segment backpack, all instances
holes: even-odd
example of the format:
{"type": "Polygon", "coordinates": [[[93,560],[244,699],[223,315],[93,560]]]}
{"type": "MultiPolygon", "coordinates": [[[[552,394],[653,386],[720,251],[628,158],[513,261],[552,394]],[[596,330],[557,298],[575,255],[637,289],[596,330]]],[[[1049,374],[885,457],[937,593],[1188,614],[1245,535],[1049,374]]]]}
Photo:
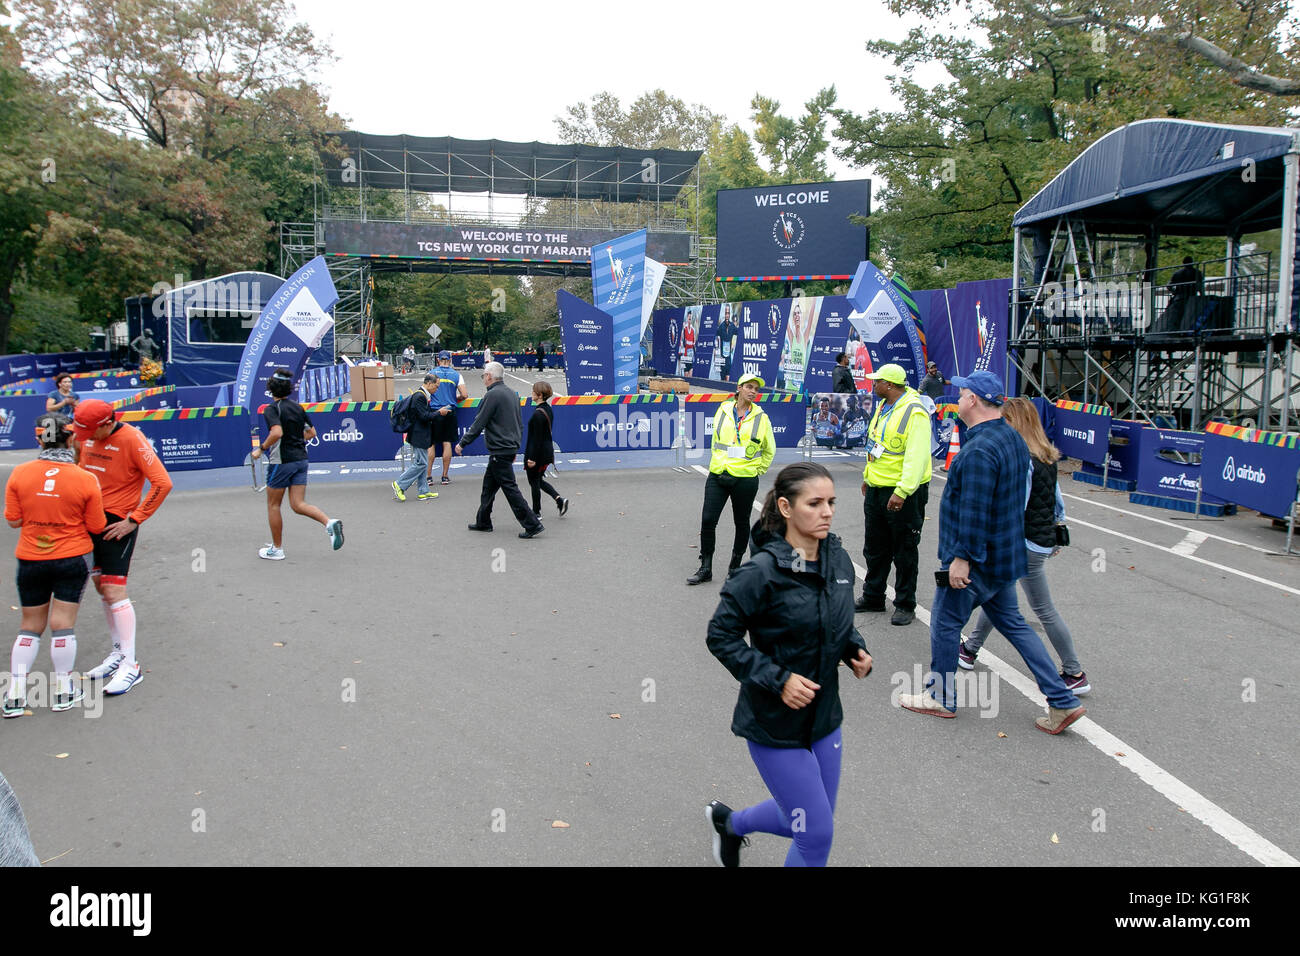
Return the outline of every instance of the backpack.
{"type": "Polygon", "coordinates": [[[412,393],[395,402],[390,411],[390,422],[393,432],[403,434],[409,432],[416,422],[416,420],[412,406],[416,392],[412,393]]]}

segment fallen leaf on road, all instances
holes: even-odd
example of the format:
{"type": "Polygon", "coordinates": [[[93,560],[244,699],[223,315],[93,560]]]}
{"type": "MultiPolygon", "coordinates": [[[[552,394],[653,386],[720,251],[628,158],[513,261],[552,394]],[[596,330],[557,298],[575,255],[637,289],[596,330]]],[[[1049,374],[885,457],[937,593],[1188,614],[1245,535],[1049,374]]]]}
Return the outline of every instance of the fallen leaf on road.
{"type": "Polygon", "coordinates": [[[558,609],[553,609],[551,613],[553,614],[557,614],[558,613],[558,609]]]}
{"type": "Polygon", "coordinates": [[[342,745],[338,748],[341,750],[346,750],[349,748],[345,745],[342,745]]]}
{"type": "Polygon", "coordinates": [[[570,824],[560,820],[554,820],[551,825],[552,828],[570,828],[570,824]]]}
{"type": "Polygon", "coordinates": [[[54,755],[57,759],[61,759],[69,757],[69,753],[65,752],[54,755]]]}
{"type": "Polygon", "coordinates": [[[997,736],[1000,738],[1007,738],[1008,736],[1006,733],[1002,732],[998,732],[997,736]]]}
{"type": "Polygon", "coordinates": [[[1126,757],[1127,755],[1123,752],[1115,752],[1115,756],[1120,757],[1126,757]]]}
{"type": "Polygon", "coordinates": [[[591,762],[587,762],[586,761],[585,766],[589,767],[591,766],[591,762]]]}
{"type": "Polygon", "coordinates": [[[274,642],[273,645],[275,647],[283,647],[285,646],[284,642],[274,642]]]}
{"type": "Polygon", "coordinates": [[[1058,835],[1054,832],[1051,837],[1051,842],[1054,844],[1059,844],[1060,842],[1058,835]]]}
{"type": "Polygon", "coordinates": [[[612,713],[608,716],[613,719],[621,719],[621,714],[617,713],[612,713]]]}

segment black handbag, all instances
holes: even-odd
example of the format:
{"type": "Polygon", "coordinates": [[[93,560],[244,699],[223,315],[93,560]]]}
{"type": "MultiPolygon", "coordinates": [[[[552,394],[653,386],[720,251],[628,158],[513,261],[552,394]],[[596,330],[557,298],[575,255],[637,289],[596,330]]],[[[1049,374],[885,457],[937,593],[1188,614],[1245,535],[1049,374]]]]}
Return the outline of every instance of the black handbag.
{"type": "Polygon", "coordinates": [[[1063,524],[1059,524],[1054,527],[1055,533],[1056,545],[1061,548],[1068,547],[1070,543],[1069,527],[1063,524]]]}

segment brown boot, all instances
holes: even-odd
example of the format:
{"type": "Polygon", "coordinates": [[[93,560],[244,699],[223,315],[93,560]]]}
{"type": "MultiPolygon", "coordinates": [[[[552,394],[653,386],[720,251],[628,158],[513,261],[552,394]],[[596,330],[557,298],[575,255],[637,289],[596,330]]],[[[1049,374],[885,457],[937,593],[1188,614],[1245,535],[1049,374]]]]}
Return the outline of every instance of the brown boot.
{"type": "Polygon", "coordinates": [[[1071,709],[1065,710],[1049,707],[1049,712],[1047,716],[1037,718],[1035,722],[1038,729],[1053,735],[1059,734],[1071,724],[1086,713],[1086,709],[1081,704],[1071,709]]]}

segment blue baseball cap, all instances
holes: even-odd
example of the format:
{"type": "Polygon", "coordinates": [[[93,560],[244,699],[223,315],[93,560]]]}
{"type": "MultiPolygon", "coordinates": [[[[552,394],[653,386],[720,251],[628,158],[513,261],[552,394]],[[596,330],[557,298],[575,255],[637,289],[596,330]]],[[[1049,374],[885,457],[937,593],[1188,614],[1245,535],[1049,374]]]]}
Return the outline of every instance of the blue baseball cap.
{"type": "Polygon", "coordinates": [[[451,360],[452,356],[450,351],[444,350],[439,352],[438,357],[438,361],[451,360]]]}
{"type": "Polygon", "coordinates": [[[986,370],[978,370],[965,377],[954,377],[950,380],[952,385],[959,388],[967,388],[986,401],[995,405],[1001,405],[1005,402],[1004,388],[1001,379],[993,372],[986,370]]]}

